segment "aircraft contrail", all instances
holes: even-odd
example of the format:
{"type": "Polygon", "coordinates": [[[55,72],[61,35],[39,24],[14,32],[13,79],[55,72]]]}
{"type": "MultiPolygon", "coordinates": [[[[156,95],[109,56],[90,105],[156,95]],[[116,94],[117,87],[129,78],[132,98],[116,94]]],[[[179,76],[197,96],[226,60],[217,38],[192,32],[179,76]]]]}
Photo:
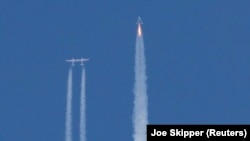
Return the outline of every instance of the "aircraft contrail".
{"type": "Polygon", "coordinates": [[[134,106],[133,117],[134,133],[133,135],[134,141],[146,141],[146,125],[148,124],[147,111],[147,87],[146,78],[147,80],[146,71],[146,63],[144,49],[144,45],[142,31],[141,26],[142,22],[139,16],[138,21],[138,23],[137,21],[138,26],[136,42],[135,64],[135,75],[134,94],[134,106]]]}
{"type": "Polygon", "coordinates": [[[65,127],[66,125],[65,134],[65,140],[68,141],[72,141],[72,93],[73,95],[72,90],[72,77],[73,73],[72,69],[74,68],[70,67],[69,69],[68,76],[67,92],[66,105],[66,116],[65,127]]]}
{"type": "Polygon", "coordinates": [[[86,107],[86,102],[85,104],[86,98],[85,87],[86,75],[85,68],[83,64],[82,70],[82,74],[81,87],[81,91],[80,106],[80,141],[86,141],[86,111],[85,113],[86,107]]]}

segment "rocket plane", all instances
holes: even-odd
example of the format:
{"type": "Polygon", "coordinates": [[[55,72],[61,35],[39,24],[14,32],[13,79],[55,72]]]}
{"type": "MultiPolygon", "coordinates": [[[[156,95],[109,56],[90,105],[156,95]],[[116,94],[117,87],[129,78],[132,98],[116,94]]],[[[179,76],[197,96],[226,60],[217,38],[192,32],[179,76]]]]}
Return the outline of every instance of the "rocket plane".
{"type": "Polygon", "coordinates": [[[140,16],[139,16],[137,21],[136,24],[143,24],[143,23],[140,16]]]}
{"type": "Polygon", "coordinates": [[[141,24],[143,24],[143,23],[140,16],[139,16],[136,24],[138,25],[138,31],[137,32],[138,36],[142,36],[142,33],[141,24]]]}

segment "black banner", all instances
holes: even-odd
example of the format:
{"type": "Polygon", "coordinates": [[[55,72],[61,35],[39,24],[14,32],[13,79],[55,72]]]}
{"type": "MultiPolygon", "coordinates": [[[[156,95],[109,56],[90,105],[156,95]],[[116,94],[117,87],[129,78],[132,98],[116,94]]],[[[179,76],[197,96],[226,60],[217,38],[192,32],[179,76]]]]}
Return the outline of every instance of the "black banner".
{"type": "Polygon", "coordinates": [[[183,141],[193,141],[197,140],[202,141],[220,141],[228,139],[235,141],[250,141],[250,137],[248,137],[248,133],[250,130],[250,125],[147,125],[147,141],[176,141],[174,140],[183,141]]]}

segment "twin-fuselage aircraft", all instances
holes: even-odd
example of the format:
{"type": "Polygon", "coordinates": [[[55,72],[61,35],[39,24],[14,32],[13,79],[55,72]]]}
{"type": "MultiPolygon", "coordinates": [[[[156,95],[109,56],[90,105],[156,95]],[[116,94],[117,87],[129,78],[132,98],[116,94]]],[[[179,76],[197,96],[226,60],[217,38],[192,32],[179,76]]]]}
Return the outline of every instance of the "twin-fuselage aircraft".
{"type": "Polygon", "coordinates": [[[75,64],[75,62],[80,62],[80,65],[84,65],[84,62],[89,61],[89,59],[79,58],[81,59],[75,59],[73,58],[69,60],[66,60],[66,62],[72,63],[72,66],[76,65],[75,64]]]}

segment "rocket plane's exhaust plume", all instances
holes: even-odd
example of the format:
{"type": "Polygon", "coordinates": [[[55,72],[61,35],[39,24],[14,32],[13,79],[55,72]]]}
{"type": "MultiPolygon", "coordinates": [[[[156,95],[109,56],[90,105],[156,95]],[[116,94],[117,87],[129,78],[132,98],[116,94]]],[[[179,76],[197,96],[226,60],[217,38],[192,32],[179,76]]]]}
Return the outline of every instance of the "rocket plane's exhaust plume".
{"type": "Polygon", "coordinates": [[[141,25],[142,23],[140,17],[138,20],[138,26],[136,42],[135,64],[135,75],[134,94],[135,98],[134,99],[134,104],[133,119],[134,133],[133,135],[134,141],[146,141],[146,125],[148,124],[148,120],[147,115],[148,115],[147,110],[147,89],[146,78],[147,80],[146,71],[146,65],[145,61],[144,47],[142,31],[141,25]]]}
{"type": "Polygon", "coordinates": [[[85,88],[86,74],[84,65],[83,64],[82,70],[82,74],[81,87],[81,91],[80,106],[80,141],[86,141],[86,111],[85,113],[86,109],[86,95],[85,88]]]}
{"type": "Polygon", "coordinates": [[[65,133],[65,141],[72,141],[72,77],[73,73],[72,69],[74,68],[70,67],[68,74],[67,92],[66,105],[66,115],[65,128],[66,126],[65,133]]]}

